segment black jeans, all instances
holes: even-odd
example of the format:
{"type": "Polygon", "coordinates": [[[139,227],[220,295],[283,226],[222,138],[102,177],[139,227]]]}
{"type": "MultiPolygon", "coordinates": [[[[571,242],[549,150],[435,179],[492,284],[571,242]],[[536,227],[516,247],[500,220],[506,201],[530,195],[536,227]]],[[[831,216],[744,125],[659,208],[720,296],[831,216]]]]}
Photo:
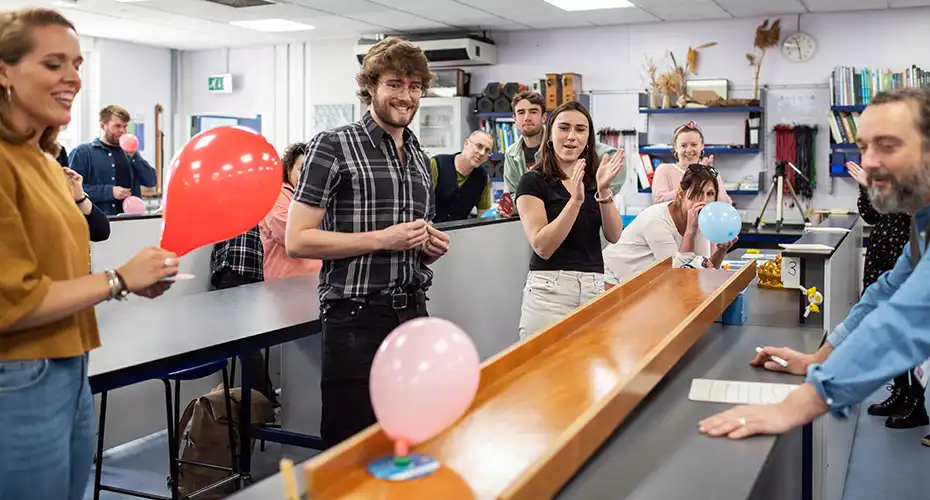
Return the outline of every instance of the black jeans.
{"type": "Polygon", "coordinates": [[[428,315],[424,299],[411,300],[404,309],[395,309],[390,303],[365,303],[350,299],[325,302],[321,307],[323,345],[321,389],[322,403],[321,435],[325,449],[335,445],[376,422],[370,399],[369,388],[369,374],[375,353],[388,334],[403,322],[428,315]]]}

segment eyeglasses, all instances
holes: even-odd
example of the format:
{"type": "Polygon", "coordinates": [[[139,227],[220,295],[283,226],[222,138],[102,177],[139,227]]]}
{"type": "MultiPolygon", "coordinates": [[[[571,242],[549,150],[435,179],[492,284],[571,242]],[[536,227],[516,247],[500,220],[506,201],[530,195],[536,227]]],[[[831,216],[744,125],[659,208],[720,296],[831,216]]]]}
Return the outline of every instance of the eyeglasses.
{"type": "Polygon", "coordinates": [[[706,165],[698,164],[693,164],[688,167],[688,170],[699,174],[703,171],[709,172],[713,178],[717,177],[718,173],[714,167],[706,165]]]}
{"type": "Polygon", "coordinates": [[[416,98],[421,97],[423,93],[423,86],[417,83],[413,83],[409,87],[405,87],[404,83],[396,80],[392,80],[385,82],[380,82],[381,85],[388,89],[391,93],[400,95],[406,90],[412,98],[416,98]]]}

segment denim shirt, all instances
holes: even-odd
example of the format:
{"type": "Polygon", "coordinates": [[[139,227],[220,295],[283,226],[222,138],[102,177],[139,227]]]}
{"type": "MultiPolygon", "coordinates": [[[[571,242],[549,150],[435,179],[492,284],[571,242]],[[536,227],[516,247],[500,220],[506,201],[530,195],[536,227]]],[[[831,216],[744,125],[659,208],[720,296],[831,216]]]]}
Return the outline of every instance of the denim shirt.
{"type": "MultiPolygon", "coordinates": [[[[84,189],[91,201],[107,215],[117,215],[122,202],[114,199],[113,194],[116,166],[110,150],[98,138],[90,143],[82,144],[74,148],[69,155],[69,167],[83,177],[84,189]]],[[[141,186],[154,187],[157,183],[156,171],[138,152],[129,158],[131,187],[130,191],[133,196],[141,197],[141,186]]]]}
{"type": "Polygon", "coordinates": [[[919,232],[919,245],[922,255],[916,268],[910,263],[911,246],[907,245],[891,270],[885,273],[867,289],[860,300],[852,309],[845,320],[828,335],[827,341],[836,348],[823,364],[813,364],[808,369],[806,381],[812,385],[833,414],[839,418],[847,417],[852,406],[862,401],[888,380],[911,369],[930,357],[930,257],[923,242],[930,220],[930,204],[920,209],[913,217],[919,232]]]}

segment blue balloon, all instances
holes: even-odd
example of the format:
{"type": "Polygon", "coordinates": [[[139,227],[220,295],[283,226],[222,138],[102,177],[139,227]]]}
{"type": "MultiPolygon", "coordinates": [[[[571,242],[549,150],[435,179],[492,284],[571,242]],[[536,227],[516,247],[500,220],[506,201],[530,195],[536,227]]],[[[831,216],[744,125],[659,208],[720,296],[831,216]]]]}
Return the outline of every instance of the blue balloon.
{"type": "Polygon", "coordinates": [[[702,235],[712,242],[717,244],[729,242],[738,236],[741,229],[742,223],[741,216],[734,207],[727,203],[718,201],[710,203],[703,207],[700,212],[698,222],[699,229],[702,235]]]}

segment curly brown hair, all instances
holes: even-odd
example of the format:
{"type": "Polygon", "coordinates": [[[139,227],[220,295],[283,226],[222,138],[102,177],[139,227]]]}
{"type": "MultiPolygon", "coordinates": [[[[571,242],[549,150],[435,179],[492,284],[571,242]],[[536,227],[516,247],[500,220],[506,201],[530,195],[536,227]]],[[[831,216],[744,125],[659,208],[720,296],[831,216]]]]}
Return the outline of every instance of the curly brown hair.
{"type": "Polygon", "coordinates": [[[372,101],[372,96],[369,89],[377,85],[382,74],[386,72],[394,72],[407,77],[419,77],[424,91],[429,88],[433,80],[433,76],[428,67],[428,61],[421,48],[406,40],[395,37],[388,37],[378,42],[370,48],[363,60],[361,69],[356,76],[356,81],[358,85],[357,95],[365,105],[370,105],[372,101]]]}
{"type": "MultiPolygon", "coordinates": [[[[60,26],[76,31],[72,23],[56,11],[42,8],[28,8],[0,15],[0,61],[12,66],[19,64],[23,57],[33,51],[35,47],[34,30],[48,26],[60,26]]],[[[0,92],[0,140],[15,144],[23,144],[35,135],[36,131],[24,131],[16,129],[11,114],[11,103],[9,97],[9,89],[3,88],[0,92]]],[[[57,140],[59,126],[45,128],[40,137],[39,145],[42,150],[56,156],[60,150],[57,140]]]]}
{"type": "Polygon", "coordinates": [[[307,149],[307,144],[298,142],[287,146],[282,157],[283,171],[283,182],[289,183],[290,174],[295,167],[299,167],[296,162],[300,156],[306,155],[307,149]]]}

